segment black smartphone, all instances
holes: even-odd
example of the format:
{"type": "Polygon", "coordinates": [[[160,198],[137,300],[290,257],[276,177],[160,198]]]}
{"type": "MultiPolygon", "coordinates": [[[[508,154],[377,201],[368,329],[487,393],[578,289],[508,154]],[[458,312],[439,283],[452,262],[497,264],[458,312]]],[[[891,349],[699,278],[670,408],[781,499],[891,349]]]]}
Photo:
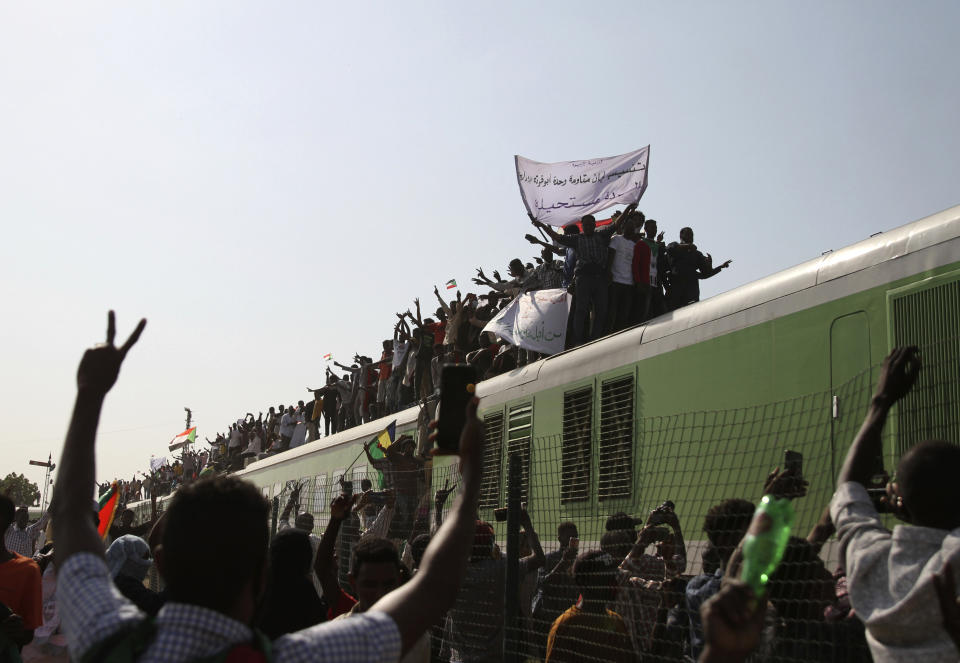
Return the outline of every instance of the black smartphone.
{"type": "Polygon", "coordinates": [[[456,454],[459,450],[459,439],[465,423],[466,406],[474,394],[476,382],[476,370],[472,364],[446,364],[442,367],[436,443],[438,449],[456,454]]]}
{"type": "Polygon", "coordinates": [[[798,452],[788,450],[785,452],[784,469],[786,471],[790,471],[794,477],[802,477],[802,454],[798,452]]]}

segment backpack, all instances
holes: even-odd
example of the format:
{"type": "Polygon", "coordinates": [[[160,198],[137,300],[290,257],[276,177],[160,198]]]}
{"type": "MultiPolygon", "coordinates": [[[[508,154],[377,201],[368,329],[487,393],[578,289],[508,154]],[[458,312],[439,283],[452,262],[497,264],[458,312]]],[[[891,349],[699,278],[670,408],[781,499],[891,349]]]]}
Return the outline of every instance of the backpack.
{"type": "MultiPolygon", "coordinates": [[[[134,663],[148,648],[156,633],[156,626],[153,618],[148,617],[132,626],[122,630],[90,648],[82,658],[81,663],[134,663]]],[[[192,659],[190,663],[272,663],[270,639],[255,629],[253,642],[234,645],[214,655],[192,659]]]]}

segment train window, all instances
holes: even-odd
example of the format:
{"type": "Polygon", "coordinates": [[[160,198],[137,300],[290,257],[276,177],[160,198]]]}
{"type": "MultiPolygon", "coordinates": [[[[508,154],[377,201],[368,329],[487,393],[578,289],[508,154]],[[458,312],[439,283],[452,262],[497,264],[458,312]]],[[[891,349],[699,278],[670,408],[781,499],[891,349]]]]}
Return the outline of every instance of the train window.
{"type": "Polygon", "coordinates": [[[353,489],[356,494],[362,491],[361,484],[362,480],[367,478],[368,474],[366,465],[354,467],[352,473],[353,489]]]}
{"type": "Polygon", "coordinates": [[[960,388],[956,379],[957,364],[960,360],[960,338],[957,331],[960,327],[960,273],[952,272],[890,293],[889,304],[891,319],[891,340],[894,347],[912,345],[919,346],[922,355],[923,368],[914,387],[900,403],[897,419],[897,451],[900,456],[917,443],[925,439],[960,440],[960,388]]]}
{"type": "Polygon", "coordinates": [[[325,513],[328,509],[328,503],[326,491],[326,474],[320,474],[315,477],[314,484],[314,504],[315,514],[325,513]]]}
{"type": "Polygon", "coordinates": [[[629,497],[631,492],[634,404],[634,379],[631,375],[604,381],[601,385],[600,405],[598,495],[599,499],[629,497]]]}
{"type": "Polygon", "coordinates": [[[268,500],[271,498],[271,490],[270,486],[264,486],[261,488],[262,496],[268,500]]]}
{"type": "Polygon", "coordinates": [[[500,506],[500,490],[499,492],[501,468],[500,464],[503,432],[503,412],[497,412],[483,416],[485,444],[483,475],[480,493],[479,504],[480,508],[496,508],[500,506]]]}
{"type": "Polygon", "coordinates": [[[562,482],[560,496],[561,502],[583,501],[587,499],[590,491],[591,442],[592,438],[592,402],[593,394],[592,385],[564,393],[561,463],[562,482]]]}
{"type": "MultiPolygon", "coordinates": [[[[276,498],[282,496],[282,492],[284,487],[282,483],[278,481],[274,484],[273,489],[273,496],[276,498]]],[[[281,509],[282,507],[284,505],[281,505],[281,509]]]]}
{"type": "Polygon", "coordinates": [[[344,469],[333,470],[330,475],[331,479],[329,488],[330,492],[328,503],[332,502],[340,493],[340,480],[344,478],[343,476],[345,471],[344,469]]]}
{"type": "Polygon", "coordinates": [[[516,452],[521,456],[522,478],[521,500],[528,501],[528,483],[530,463],[530,451],[532,427],[532,404],[528,403],[522,405],[514,406],[509,409],[507,440],[507,451],[508,457],[516,452]]]}

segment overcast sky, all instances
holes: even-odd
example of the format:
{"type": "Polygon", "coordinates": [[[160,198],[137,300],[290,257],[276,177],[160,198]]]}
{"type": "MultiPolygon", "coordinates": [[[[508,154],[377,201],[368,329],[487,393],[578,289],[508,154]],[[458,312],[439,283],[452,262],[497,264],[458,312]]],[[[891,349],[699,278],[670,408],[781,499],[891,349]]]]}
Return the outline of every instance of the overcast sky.
{"type": "Polygon", "coordinates": [[[547,162],[609,156],[651,144],[649,186],[640,207],[674,238],[684,224],[695,228],[697,245],[733,266],[704,284],[704,296],[724,291],[869,236],[960,203],[960,95],[956,50],[960,3],[946,2],[431,3],[164,2],[19,2],[0,5],[0,286],[5,313],[0,332],[3,467],[41,481],[44,474],[26,462],[59,454],[73,402],[75,368],[84,348],[103,339],[107,308],[116,308],[120,339],[144,316],[150,321],[106,403],[98,444],[98,478],[129,477],[183,428],[183,406],[193,407],[201,439],[246,413],[302,398],[323,379],[324,353],[346,361],[355,352],[373,355],[414,296],[431,301],[433,286],[454,278],[466,286],[476,266],[503,269],[510,258],[535,255],[522,236],[530,229],[516,184],[513,154],[547,162]]]}

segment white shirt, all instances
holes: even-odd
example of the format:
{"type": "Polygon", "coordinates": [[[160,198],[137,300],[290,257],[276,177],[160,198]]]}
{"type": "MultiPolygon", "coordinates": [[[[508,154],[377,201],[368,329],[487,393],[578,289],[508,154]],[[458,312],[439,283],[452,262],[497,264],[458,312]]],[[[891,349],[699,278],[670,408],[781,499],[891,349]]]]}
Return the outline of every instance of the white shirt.
{"type": "Polygon", "coordinates": [[[295,418],[289,413],[284,413],[280,420],[280,435],[286,437],[292,437],[295,429],[295,418]]]}
{"type": "Polygon", "coordinates": [[[956,662],[959,654],[942,626],[942,617],[932,578],[947,559],[956,559],[960,546],[960,528],[950,531],[910,525],[897,525],[892,533],[885,528],[864,487],[860,483],[848,482],[839,486],[830,504],[831,517],[836,526],[844,559],[851,605],[866,628],[867,639],[874,661],[956,662]]]}
{"type": "Polygon", "coordinates": [[[44,533],[46,525],[49,519],[49,511],[45,511],[39,520],[35,523],[26,527],[25,529],[19,529],[16,523],[11,524],[6,531],[4,537],[4,541],[5,545],[8,550],[27,557],[34,556],[36,543],[39,537],[44,533]]]}
{"type": "Polygon", "coordinates": [[[609,248],[615,252],[611,269],[612,278],[613,282],[622,284],[633,285],[634,281],[632,266],[634,255],[634,250],[636,242],[621,235],[615,235],[610,239],[609,248]]]}
{"type": "MultiPolygon", "coordinates": [[[[146,615],[115,589],[103,559],[90,553],[78,553],[69,557],[59,570],[57,592],[58,607],[72,659],[78,661],[95,644],[145,619],[146,615]]],[[[401,650],[401,637],[395,622],[384,612],[368,612],[348,620],[325,623],[282,636],[272,643],[272,659],[274,663],[349,662],[392,662],[398,660],[401,650]]],[[[169,601],[155,618],[155,633],[145,651],[138,659],[141,663],[179,663],[213,655],[234,645],[252,641],[253,634],[248,626],[211,609],[169,601]]]]}

